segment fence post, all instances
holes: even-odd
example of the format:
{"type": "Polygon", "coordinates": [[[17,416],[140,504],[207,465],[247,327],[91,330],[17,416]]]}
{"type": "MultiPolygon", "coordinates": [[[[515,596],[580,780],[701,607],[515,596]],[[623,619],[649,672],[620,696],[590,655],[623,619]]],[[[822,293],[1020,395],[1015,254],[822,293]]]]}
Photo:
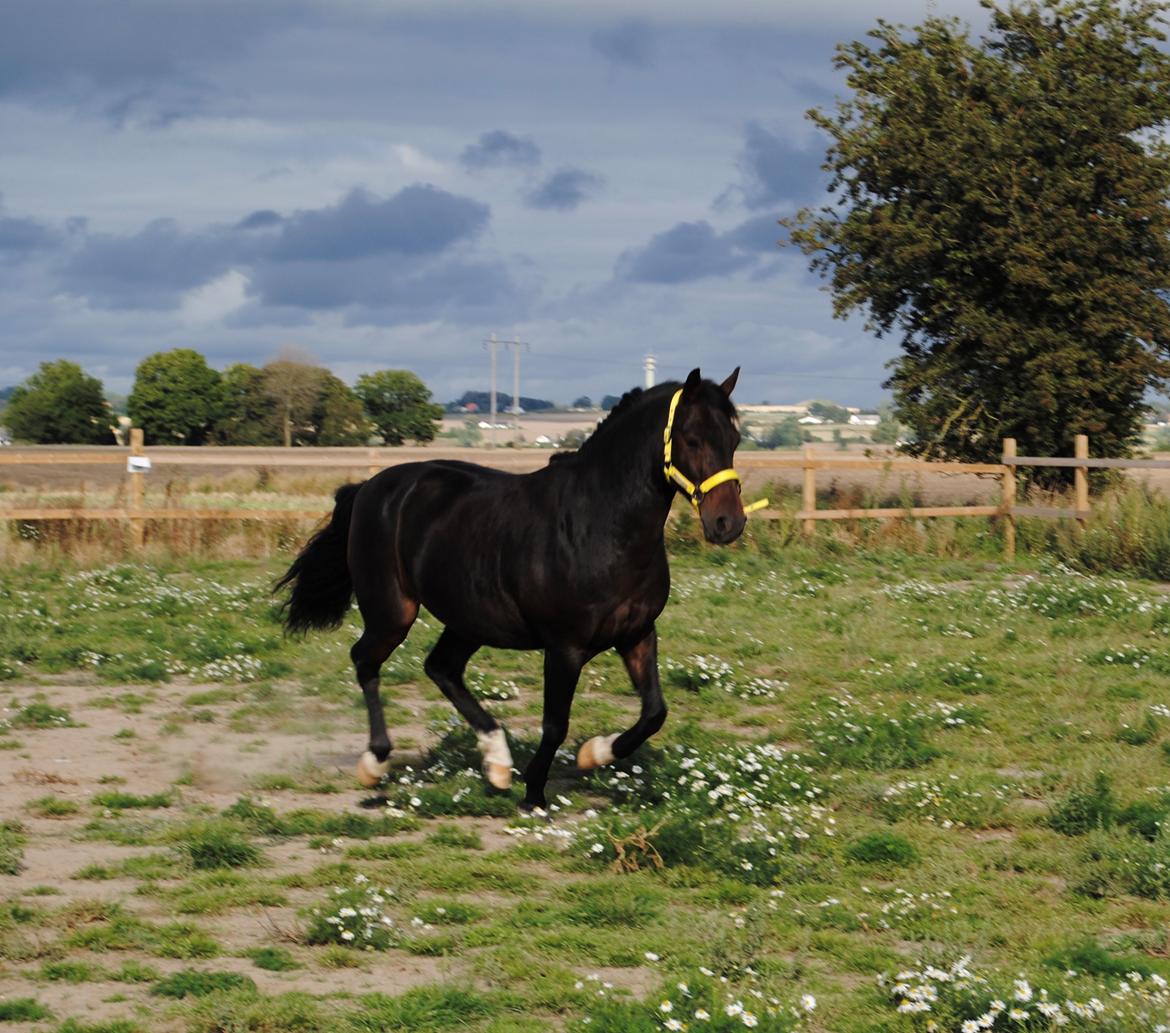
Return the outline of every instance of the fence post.
{"type": "MultiPolygon", "coordinates": [[[[1077,466],[1074,471],[1075,507],[1077,521],[1082,528],[1086,525],[1090,505],[1087,466],[1077,466]]],[[[1089,455],[1089,447],[1088,436],[1083,434],[1077,434],[1074,440],[1074,456],[1078,459],[1087,459],[1089,455]]]]}
{"type": "MultiPolygon", "coordinates": [[[[1016,497],[1016,477],[1015,466],[1006,465],[1001,478],[1001,506],[1003,510],[1004,551],[1005,559],[1010,560],[1014,559],[1016,550],[1016,519],[1014,513],[1016,497]]],[[[1015,438],[1004,438],[1002,445],[1002,457],[1005,462],[1017,456],[1017,442],[1015,438]]]]}
{"type": "MultiPolygon", "coordinates": [[[[128,474],[129,480],[129,511],[133,546],[138,550],[143,549],[145,536],[145,523],[142,513],[144,506],[144,473],[140,470],[131,469],[128,474]]],[[[144,456],[144,433],[142,428],[134,427],[130,433],[130,456],[144,456]]]]}
{"type": "MultiPolygon", "coordinates": [[[[804,450],[802,508],[807,513],[812,513],[816,508],[816,471],[813,458],[813,449],[807,445],[804,450]]],[[[807,538],[811,538],[815,532],[815,519],[811,517],[805,517],[802,526],[803,535],[807,538]]]]}

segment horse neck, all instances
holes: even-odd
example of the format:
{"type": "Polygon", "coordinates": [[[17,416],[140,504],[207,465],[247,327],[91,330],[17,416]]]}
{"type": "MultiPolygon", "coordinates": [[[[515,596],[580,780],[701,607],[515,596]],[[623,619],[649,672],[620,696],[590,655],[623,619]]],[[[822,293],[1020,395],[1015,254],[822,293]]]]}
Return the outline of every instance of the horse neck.
{"type": "Polygon", "coordinates": [[[638,530],[643,528],[650,536],[660,534],[669,513],[675,491],[662,474],[662,429],[666,416],[667,401],[647,403],[638,410],[630,413],[628,419],[637,422],[628,433],[606,447],[583,464],[582,472],[588,481],[588,488],[613,509],[623,525],[631,528],[636,536],[638,530]]]}

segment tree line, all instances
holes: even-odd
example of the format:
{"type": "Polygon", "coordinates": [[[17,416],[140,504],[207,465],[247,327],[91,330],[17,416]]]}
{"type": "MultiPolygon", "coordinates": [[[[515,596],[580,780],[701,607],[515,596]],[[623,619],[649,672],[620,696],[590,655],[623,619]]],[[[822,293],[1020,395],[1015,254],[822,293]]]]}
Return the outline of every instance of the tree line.
{"type": "MultiPolygon", "coordinates": [[[[309,358],[287,352],[260,367],[238,362],[219,372],[197,350],[181,348],[150,355],[139,364],[127,403],[128,416],[150,444],[286,446],[301,445],[340,446],[362,445],[378,439],[390,445],[434,440],[443,408],[431,401],[431,392],[414,373],[404,370],[381,370],[361,375],[352,388],[309,358]]],[[[118,419],[105,397],[101,381],[85,372],[78,364],[63,359],[42,363],[37,372],[12,391],[0,419],[18,440],[47,444],[113,444],[118,419]]]]}

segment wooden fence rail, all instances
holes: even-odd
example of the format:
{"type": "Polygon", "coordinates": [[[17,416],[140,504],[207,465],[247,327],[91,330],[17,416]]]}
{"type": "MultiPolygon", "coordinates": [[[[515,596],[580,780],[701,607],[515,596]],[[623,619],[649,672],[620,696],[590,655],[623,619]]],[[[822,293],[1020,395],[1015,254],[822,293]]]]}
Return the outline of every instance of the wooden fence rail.
{"type": "MultiPolygon", "coordinates": [[[[802,506],[794,515],[806,537],[814,534],[816,521],[958,517],[988,517],[1002,519],[1005,556],[1014,556],[1017,518],[1075,519],[1083,523],[1090,516],[1088,469],[1170,469],[1170,461],[1088,458],[1088,437],[1077,434],[1073,457],[1018,456],[1015,438],[1004,439],[1001,463],[923,462],[917,460],[818,456],[807,448],[802,456],[779,456],[745,453],[736,458],[740,471],[802,470],[802,506]],[[1000,502],[993,505],[817,509],[817,472],[845,472],[855,471],[972,474],[998,477],[1000,485],[1000,502]],[[1016,470],[1020,467],[1074,468],[1074,506],[1064,507],[1018,505],[1016,498],[1016,470]]],[[[134,428],[129,449],[77,452],[55,451],[31,454],[0,454],[0,470],[10,465],[126,464],[127,504],[120,507],[0,507],[0,521],[105,520],[128,521],[136,548],[144,544],[147,521],[234,520],[244,521],[320,520],[329,515],[329,509],[271,509],[158,506],[146,505],[145,478],[153,465],[324,468],[335,470],[363,468],[372,474],[383,467],[421,458],[413,452],[407,457],[397,449],[336,450],[326,455],[302,454],[256,457],[244,451],[209,450],[196,453],[147,452],[140,429],[134,428]]],[[[542,465],[541,453],[491,451],[490,464],[503,469],[530,470],[542,465]]],[[[779,519],[791,515],[771,508],[755,514],[763,519],[779,519]]]]}

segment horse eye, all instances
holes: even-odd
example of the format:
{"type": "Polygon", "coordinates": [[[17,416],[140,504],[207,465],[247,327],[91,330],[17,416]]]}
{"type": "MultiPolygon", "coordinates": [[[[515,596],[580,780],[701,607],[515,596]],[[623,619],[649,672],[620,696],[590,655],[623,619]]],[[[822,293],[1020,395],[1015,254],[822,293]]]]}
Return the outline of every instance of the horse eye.
{"type": "Polygon", "coordinates": [[[700,447],[700,443],[698,439],[691,436],[689,436],[684,439],[688,448],[693,449],[697,449],[700,447]]]}

